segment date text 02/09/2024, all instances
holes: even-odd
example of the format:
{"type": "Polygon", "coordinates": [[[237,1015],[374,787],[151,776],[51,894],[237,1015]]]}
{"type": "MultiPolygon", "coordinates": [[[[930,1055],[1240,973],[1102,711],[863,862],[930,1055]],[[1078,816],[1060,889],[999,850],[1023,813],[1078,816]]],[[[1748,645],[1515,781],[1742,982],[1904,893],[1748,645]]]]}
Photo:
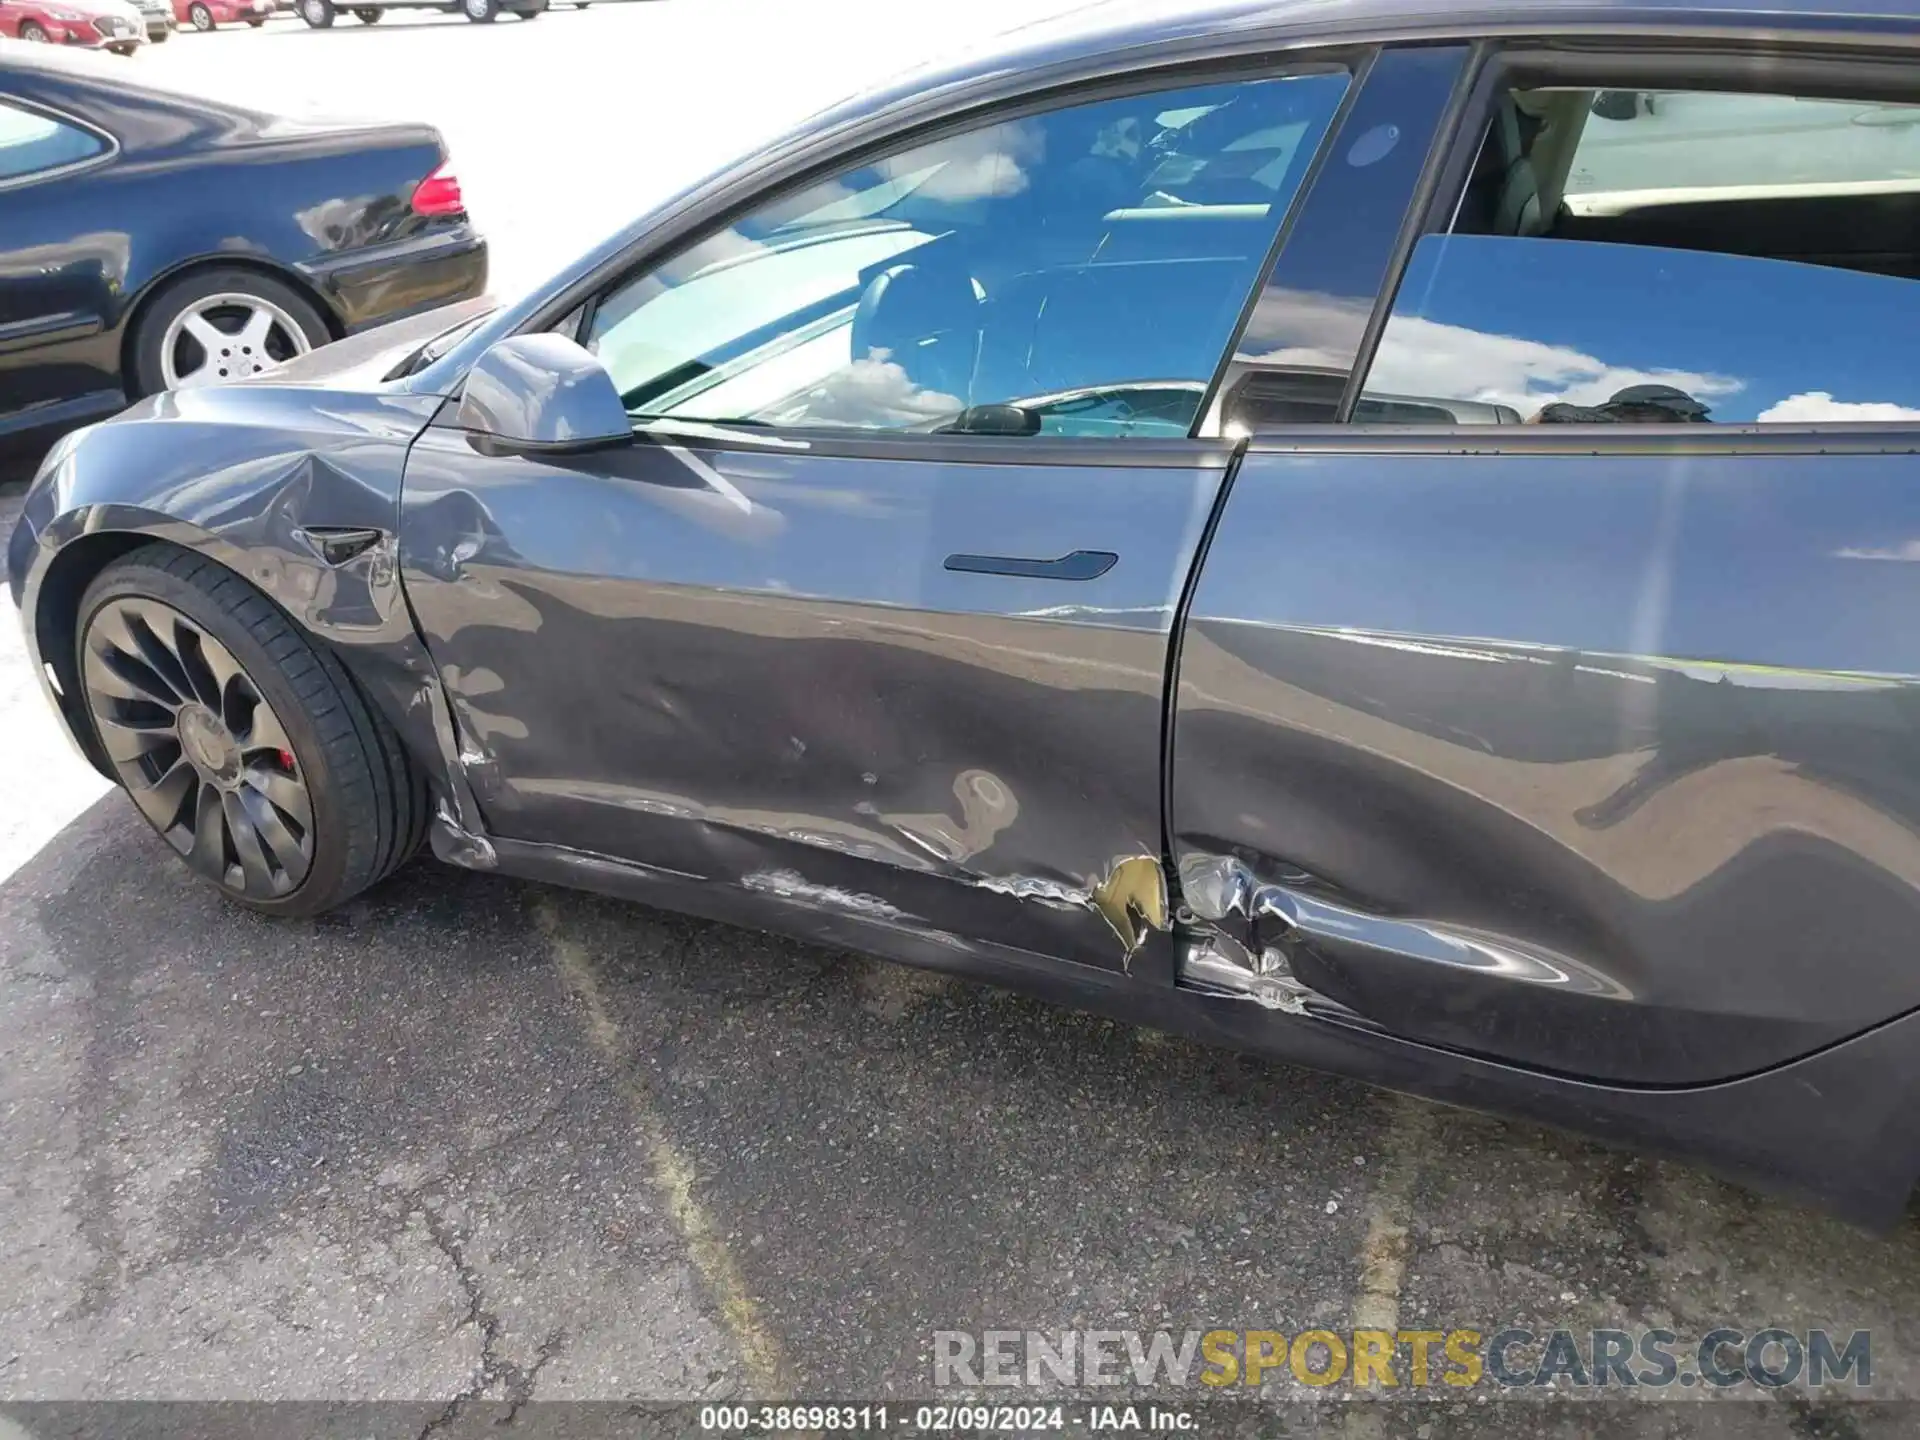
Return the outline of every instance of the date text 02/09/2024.
{"type": "Polygon", "coordinates": [[[821,1433],[828,1432],[978,1433],[983,1431],[1021,1433],[1064,1430],[1190,1432],[1197,1426],[1192,1412],[1149,1405],[1001,1405],[937,1404],[908,1407],[884,1404],[707,1405],[699,1408],[700,1428],[704,1431],[733,1434],[821,1433]]]}

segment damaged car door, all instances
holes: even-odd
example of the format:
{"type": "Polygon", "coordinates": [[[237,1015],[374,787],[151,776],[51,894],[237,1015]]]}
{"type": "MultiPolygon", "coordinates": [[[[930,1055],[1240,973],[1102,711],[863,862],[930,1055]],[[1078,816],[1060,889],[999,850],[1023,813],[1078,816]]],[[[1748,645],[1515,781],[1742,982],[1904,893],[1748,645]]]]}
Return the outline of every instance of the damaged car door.
{"type": "MultiPolygon", "coordinates": [[[[1240,345],[1228,394],[1265,397],[1219,522],[1183,630],[1170,818],[1185,905],[1210,932],[1185,955],[1188,983],[1582,1081],[1679,1087],[1750,1075],[1838,1043],[1920,1005],[1911,939],[1920,923],[1920,768],[1916,443],[1920,382],[1907,339],[1920,307],[1911,169],[1891,162],[1870,180],[1792,148],[1759,158],[1736,191],[1697,188],[1708,127],[1649,149],[1629,192],[1594,192],[1581,153],[1636,122],[1603,114],[1577,60],[1516,52],[1502,60],[1404,259],[1347,247],[1308,274],[1322,198],[1313,193],[1240,345]],[[1286,408],[1304,362],[1353,385],[1342,414],[1286,408]]],[[[1791,91],[1791,66],[1739,102],[1744,123],[1797,124],[1813,102],[1791,91]]],[[[1737,67],[1696,57],[1700,93],[1662,93],[1671,114],[1714,110],[1737,67]]],[[[1855,92],[1823,73],[1811,95],[1885,99],[1870,69],[1855,92]]]]}
{"type": "Polygon", "coordinates": [[[1212,82],[1138,80],[1093,102],[1029,104],[888,151],[717,222],[694,244],[620,269],[566,326],[610,374],[633,421],[632,442],[586,451],[505,452],[447,422],[428,430],[409,457],[401,540],[407,591],[450,695],[467,777],[491,834],[593,853],[949,941],[1124,968],[1149,931],[1167,926],[1161,796],[1163,696],[1172,617],[1234,447],[1191,437],[1199,409],[1290,206],[1348,90],[1348,66],[1330,61],[1212,82]]]}

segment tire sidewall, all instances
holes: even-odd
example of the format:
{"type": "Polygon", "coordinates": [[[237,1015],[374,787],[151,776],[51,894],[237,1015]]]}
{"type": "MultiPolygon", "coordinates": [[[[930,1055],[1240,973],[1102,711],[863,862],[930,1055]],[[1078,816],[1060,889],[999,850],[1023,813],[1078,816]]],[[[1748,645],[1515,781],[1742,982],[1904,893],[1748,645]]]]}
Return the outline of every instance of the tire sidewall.
{"type": "MultiPolygon", "coordinates": [[[[248,629],[203,589],[156,565],[136,561],[110,566],[83,594],[76,630],[76,674],[84,675],[85,643],[95,615],[112,599],[132,597],[154,600],[182,612],[228,649],[271,707],[288,736],[313,809],[313,859],[307,878],[289,895],[261,900],[217,886],[223,898],[269,915],[307,916],[330,907],[345,877],[351,843],[336,795],[336,781],[302,700],[285,677],[280,666],[248,629]]],[[[100,744],[90,704],[84,706],[96,745],[100,744]]],[[[285,624],[310,645],[296,623],[282,616],[285,624]]]]}
{"type": "Polygon", "coordinates": [[[325,320],[313,303],[285,283],[249,270],[215,269],[191,273],[163,286],[143,310],[136,323],[131,349],[133,386],[129,399],[160,393],[164,390],[161,349],[169,326],[177,315],[196,301],[220,293],[245,293],[268,300],[286,312],[300,327],[312,348],[328,343],[332,337],[325,320]]]}

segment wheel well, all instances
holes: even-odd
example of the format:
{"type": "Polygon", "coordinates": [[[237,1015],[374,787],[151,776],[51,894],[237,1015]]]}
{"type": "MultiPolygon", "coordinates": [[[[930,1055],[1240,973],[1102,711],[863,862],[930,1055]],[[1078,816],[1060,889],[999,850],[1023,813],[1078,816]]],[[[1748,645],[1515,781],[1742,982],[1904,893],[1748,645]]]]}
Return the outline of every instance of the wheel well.
{"type": "Polygon", "coordinates": [[[91,763],[109,779],[115,778],[105,756],[99,750],[81,695],[81,683],[75,659],[79,607],[86,588],[114,560],[155,542],[153,537],[141,533],[105,532],[81,536],[62,548],[52,561],[39,589],[34,609],[35,640],[40,660],[51,669],[58,691],[56,698],[71,733],[91,763]]]}
{"type": "Polygon", "coordinates": [[[148,284],[133,306],[123,326],[120,357],[122,382],[129,399],[134,399],[135,369],[135,349],[140,325],[158,298],[179,282],[212,270],[238,270],[252,272],[288,285],[309,301],[328,328],[330,339],[337,340],[345,335],[345,326],[333,306],[313,284],[291,268],[250,256],[212,256],[194,260],[165,273],[148,284]]]}

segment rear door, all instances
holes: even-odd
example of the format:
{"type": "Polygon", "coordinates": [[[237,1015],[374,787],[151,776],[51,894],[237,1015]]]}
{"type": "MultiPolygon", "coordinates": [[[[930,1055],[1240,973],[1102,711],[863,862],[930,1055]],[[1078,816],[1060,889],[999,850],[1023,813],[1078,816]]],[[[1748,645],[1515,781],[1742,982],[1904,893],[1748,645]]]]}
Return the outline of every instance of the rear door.
{"type": "MultiPolygon", "coordinates": [[[[1771,175],[1750,146],[1720,165],[1675,123],[1632,157],[1632,190],[1599,192],[1591,178],[1649,112],[1593,93],[1632,80],[1630,62],[1592,60],[1591,79],[1554,57],[1515,55],[1482,93],[1372,326],[1350,324],[1365,276],[1342,291],[1282,262],[1241,345],[1226,418],[1255,432],[1203,564],[1179,658],[1171,821],[1187,904],[1227,934],[1189,978],[1265,970],[1296,1009],[1546,1070],[1622,1083],[1698,1084],[1781,1064],[1920,1004],[1920,625],[1920,363],[1909,340],[1920,317],[1920,152],[1867,177],[1847,165],[1887,151],[1889,93],[1874,67],[1824,67],[1797,87],[1781,62],[1762,91],[1710,62],[1651,104],[1676,122],[1727,90],[1806,134],[1777,152],[1795,173],[1771,175]],[[1829,175],[1806,174],[1816,99],[1881,116],[1829,175]],[[1392,416],[1397,405],[1418,411],[1407,426],[1299,423],[1392,416]],[[1347,390],[1336,416],[1308,403],[1347,390]],[[1359,354],[1365,387],[1343,387],[1359,354]]],[[[1313,197],[1298,221],[1305,236],[1325,217],[1313,197]]]]}
{"type": "Polygon", "coordinates": [[[450,691],[489,828],[512,840],[568,846],[875,923],[1119,969],[1166,914],[1162,873],[1161,755],[1166,665],[1174,611],[1234,446],[1191,437],[1202,403],[1293,199],[1350,92],[1349,62],[1339,57],[1228,80],[1141,81],[1097,99],[1061,98],[943,132],[769,201],[686,250],[614,279],[577,320],[577,333],[605,361],[636,419],[635,445],[570,460],[487,455],[457,430],[430,430],[410,456],[402,535],[409,594],[450,691]]]}

